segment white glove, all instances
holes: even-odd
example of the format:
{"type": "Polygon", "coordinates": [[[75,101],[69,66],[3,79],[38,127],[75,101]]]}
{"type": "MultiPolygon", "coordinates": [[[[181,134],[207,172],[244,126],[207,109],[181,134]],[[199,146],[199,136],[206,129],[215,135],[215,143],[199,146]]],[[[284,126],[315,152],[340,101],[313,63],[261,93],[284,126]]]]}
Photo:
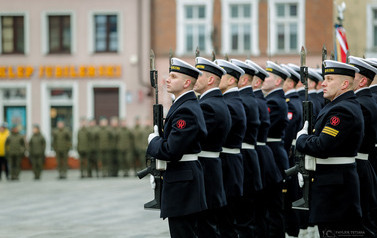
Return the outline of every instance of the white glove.
{"type": "Polygon", "coordinates": [[[296,140],[302,135],[306,134],[307,136],[308,132],[308,121],[305,121],[303,128],[297,133],[296,140]]]}
{"type": "Polygon", "coordinates": [[[150,184],[152,189],[154,190],[156,186],[155,179],[153,175],[150,175],[150,184]]]}
{"type": "Polygon", "coordinates": [[[304,185],[304,181],[303,176],[299,171],[297,175],[298,177],[298,182],[301,189],[304,185]]]}
{"type": "Polygon", "coordinates": [[[158,126],[156,124],[154,127],[154,132],[150,134],[149,133],[148,140],[148,145],[152,139],[158,136],[159,136],[158,130],[158,126]]]}

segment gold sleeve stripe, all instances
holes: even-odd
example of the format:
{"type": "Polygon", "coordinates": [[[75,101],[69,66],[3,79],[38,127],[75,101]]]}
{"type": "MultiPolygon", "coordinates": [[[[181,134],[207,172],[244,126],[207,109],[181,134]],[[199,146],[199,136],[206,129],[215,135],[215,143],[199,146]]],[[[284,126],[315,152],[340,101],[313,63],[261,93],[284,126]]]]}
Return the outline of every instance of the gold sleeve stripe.
{"type": "Polygon", "coordinates": [[[325,126],[323,130],[322,129],[322,133],[324,133],[334,137],[336,137],[339,132],[339,131],[329,127],[325,126]]]}

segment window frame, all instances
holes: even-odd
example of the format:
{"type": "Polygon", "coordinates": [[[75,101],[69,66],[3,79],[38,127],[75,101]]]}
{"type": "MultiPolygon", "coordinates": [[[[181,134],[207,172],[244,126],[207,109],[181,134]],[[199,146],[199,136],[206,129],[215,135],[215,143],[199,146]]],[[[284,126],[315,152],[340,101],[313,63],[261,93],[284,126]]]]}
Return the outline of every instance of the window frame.
{"type": "MultiPolygon", "coordinates": [[[[294,54],[298,53],[302,45],[305,45],[305,6],[306,0],[268,0],[268,10],[269,8],[268,15],[269,19],[268,44],[268,53],[271,55],[294,54]],[[290,4],[292,3],[297,4],[297,19],[291,22],[297,22],[297,48],[294,50],[289,49],[289,45],[290,43],[288,39],[286,43],[283,50],[278,50],[277,29],[277,25],[279,24],[279,20],[276,13],[277,8],[276,5],[279,4],[290,4]]],[[[288,22],[292,19],[285,19],[283,23],[286,29],[288,22]]]]}
{"type": "Polygon", "coordinates": [[[29,16],[28,12],[1,12],[0,10],[0,55],[27,55],[29,52],[29,16]],[[22,16],[23,17],[24,35],[24,52],[22,53],[5,53],[3,52],[2,41],[2,16],[9,17],[7,16],[16,17],[22,16]]]}
{"type": "Polygon", "coordinates": [[[105,11],[97,10],[93,10],[95,11],[90,11],[88,15],[88,37],[88,52],[91,54],[107,54],[105,53],[114,54],[118,54],[123,52],[123,35],[125,24],[123,24],[123,16],[122,12],[114,10],[105,11]],[[96,24],[94,19],[96,15],[116,15],[117,17],[117,23],[118,43],[118,47],[117,51],[101,52],[97,52],[96,49],[95,40],[96,28],[96,24]]]}
{"type": "Polygon", "coordinates": [[[72,36],[72,31],[71,20],[71,16],[67,15],[49,15],[48,18],[48,32],[49,30],[48,39],[49,48],[48,50],[49,54],[68,54],[71,52],[72,44],[71,45],[72,41],[70,43],[70,49],[68,50],[64,50],[63,46],[64,38],[64,19],[65,17],[69,17],[70,25],[69,24],[71,38],[72,36]],[[50,33],[51,33],[51,18],[56,18],[58,19],[59,31],[59,42],[58,44],[59,46],[57,50],[51,50],[51,43],[52,41],[50,33]]]}
{"type": "Polygon", "coordinates": [[[374,44],[374,35],[373,30],[374,32],[374,26],[377,26],[377,18],[375,21],[375,25],[373,22],[374,19],[373,14],[373,10],[377,10],[377,3],[371,3],[366,5],[366,29],[367,27],[366,34],[366,57],[377,57],[377,44],[375,47],[374,44]]]}
{"type": "Polygon", "coordinates": [[[223,54],[241,55],[245,55],[245,49],[239,49],[236,51],[232,50],[231,31],[231,24],[238,24],[242,25],[248,20],[244,18],[233,20],[230,16],[230,5],[250,4],[251,6],[250,28],[251,40],[250,50],[248,53],[254,56],[260,56],[259,41],[259,0],[222,0],[222,24],[222,36],[221,34],[222,43],[221,50],[223,54]]]}
{"type": "Polygon", "coordinates": [[[76,16],[75,12],[70,10],[64,10],[60,11],[46,11],[42,12],[41,17],[41,25],[42,23],[41,30],[42,28],[41,46],[42,54],[45,55],[69,54],[71,54],[71,55],[76,53],[76,16]],[[70,16],[70,20],[71,36],[70,42],[71,48],[69,52],[65,52],[59,53],[50,52],[49,33],[49,16],[62,16],[62,15],[66,16],[66,15],[70,16]]]}
{"type": "Polygon", "coordinates": [[[176,0],[176,8],[177,16],[176,23],[177,21],[176,27],[177,33],[176,40],[177,46],[176,55],[190,55],[194,54],[196,47],[194,44],[193,48],[193,52],[186,51],[186,41],[185,26],[186,22],[185,13],[185,6],[192,6],[205,5],[205,18],[203,21],[205,28],[205,44],[206,50],[200,49],[201,53],[204,54],[210,55],[213,49],[212,39],[213,29],[213,0],[209,0],[205,1],[201,0],[176,0]]]}

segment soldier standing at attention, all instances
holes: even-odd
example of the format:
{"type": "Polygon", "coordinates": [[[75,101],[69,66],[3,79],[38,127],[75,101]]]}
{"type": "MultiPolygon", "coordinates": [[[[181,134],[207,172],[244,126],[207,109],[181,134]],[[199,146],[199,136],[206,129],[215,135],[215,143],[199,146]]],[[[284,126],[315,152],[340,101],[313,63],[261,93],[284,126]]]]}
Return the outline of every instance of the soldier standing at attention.
{"type": "Polygon", "coordinates": [[[110,140],[111,135],[108,126],[108,121],[105,117],[101,117],[100,120],[100,125],[98,131],[98,149],[99,159],[101,163],[102,167],[102,177],[107,177],[109,176],[109,172],[110,150],[111,149],[110,140]]]}
{"type": "Polygon", "coordinates": [[[364,136],[356,158],[356,162],[360,183],[360,198],[362,213],[362,223],[365,230],[369,237],[377,237],[377,199],[376,195],[377,183],[377,178],[374,170],[369,160],[369,154],[373,151],[377,137],[377,105],[375,102],[371,92],[369,86],[377,72],[377,70],[362,59],[357,57],[349,56],[349,64],[357,68],[361,71],[355,74],[353,85],[353,89],[356,96],[356,100],[360,103],[364,120],[364,136]]]}
{"type": "Polygon", "coordinates": [[[111,148],[110,147],[109,175],[113,177],[117,177],[118,176],[119,166],[118,149],[117,145],[119,134],[119,122],[117,117],[111,117],[110,122],[110,126],[109,131],[110,129],[110,140],[109,144],[111,148]]]}
{"type": "Polygon", "coordinates": [[[243,104],[238,91],[238,83],[240,76],[246,73],[241,68],[225,60],[216,60],[215,62],[226,71],[226,74],[222,76],[219,87],[223,94],[227,106],[231,115],[231,128],[223,145],[220,157],[222,161],[223,171],[223,180],[227,201],[227,205],[222,208],[219,217],[219,224],[220,232],[222,237],[237,237],[238,235],[236,228],[237,227],[236,220],[237,204],[243,195],[244,170],[243,165],[243,160],[241,152],[242,143],[246,132],[246,116],[243,104]]]}
{"type": "Polygon", "coordinates": [[[251,65],[257,69],[258,73],[254,75],[252,83],[253,91],[256,97],[261,124],[258,129],[256,150],[258,154],[258,158],[260,163],[261,173],[263,187],[262,191],[257,192],[256,198],[258,206],[256,206],[256,226],[255,237],[278,237],[283,229],[283,223],[280,222],[281,207],[278,207],[279,202],[281,191],[280,184],[282,180],[282,176],[275,162],[273,153],[270,147],[266,145],[267,137],[270,125],[270,118],[266,99],[265,99],[261,88],[266,77],[270,75],[261,67],[252,61],[248,60],[245,62],[251,65]]]}
{"type": "MultiPolygon", "coordinates": [[[[289,121],[285,131],[284,143],[284,147],[288,155],[289,161],[289,167],[294,167],[296,162],[295,160],[294,149],[296,141],[295,139],[298,131],[302,128],[303,112],[302,102],[295,88],[297,84],[300,80],[300,74],[295,71],[294,69],[287,65],[281,65],[281,67],[289,72],[291,76],[287,78],[284,82],[283,86],[283,90],[285,94],[286,100],[288,107],[288,114],[287,116],[289,121]]],[[[286,233],[290,236],[297,237],[299,233],[299,221],[298,212],[292,209],[292,203],[300,198],[299,191],[298,181],[297,176],[292,176],[289,178],[287,178],[286,185],[288,189],[284,201],[285,223],[285,229],[286,233]]]]}
{"type": "MultiPolygon", "coordinates": [[[[146,149],[145,145],[145,141],[143,141],[144,135],[143,129],[141,125],[140,118],[136,116],[135,123],[132,133],[133,135],[133,144],[134,146],[133,151],[133,155],[132,157],[134,172],[141,170],[142,166],[142,158],[144,158],[145,154],[145,149],[146,149]]],[[[151,132],[150,130],[149,133],[151,132]]]]}
{"type": "Polygon", "coordinates": [[[243,159],[244,174],[243,195],[241,199],[237,204],[236,228],[240,238],[247,237],[255,237],[255,231],[256,221],[255,212],[257,204],[255,203],[256,193],[262,190],[262,183],[260,167],[257,153],[255,149],[257,138],[258,129],[260,125],[258,105],[251,85],[253,77],[258,71],[256,68],[249,64],[232,58],[231,62],[245,71],[245,74],[241,76],[238,82],[239,94],[245,110],[246,118],[246,126],[245,135],[242,144],[241,152],[243,159]]]}
{"type": "MultiPolygon", "coordinates": [[[[277,165],[283,178],[285,177],[285,171],[289,166],[287,153],[284,148],[283,142],[285,129],[288,124],[288,107],[283,89],[284,80],[288,77],[290,77],[290,73],[285,70],[278,65],[270,61],[267,61],[266,71],[268,72],[269,76],[265,80],[262,86],[262,90],[266,93],[266,97],[269,115],[270,115],[270,127],[267,139],[267,144],[271,149],[274,155],[274,158],[277,165]]],[[[284,228],[284,224],[282,207],[283,205],[282,182],[278,187],[280,186],[280,192],[273,201],[276,203],[268,205],[276,212],[273,213],[277,216],[272,219],[279,225],[275,228],[284,228]]],[[[269,230],[278,237],[284,237],[284,229],[280,230],[269,230]]]]}
{"type": "Polygon", "coordinates": [[[124,177],[128,177],[130,168],[133,145],[132,142],[132,134],[130,130],[127,126],[127,122],[126,119],[122,119],[121,122],[121,126],[119,131],[119,135],[117,143],[118,155],[120,167],[120,170],[123,171],[123,175],[124,177]]]}
{"type": "Polygon", "coordinates": [[[58,164],[59,179],[66,179],[67,175],[68,165],[68,153],[72,145],[72,137],[71,133],[68,128],[65,127],[65,124],[63,120],[58,120],[57,124],[57,128],[53,131],[53,143],[52,147],[55,151],[58,164]]]}
{"type": "Polygon", "coordinates": [[[81,118],[80,123],[80,128],[77,135],[77,150],[79,154],[80,160],[80,170],[81,178],[83,178],[87,176],[88,165],[89,147],[89,143],[92,143],[89,139],[89,131],[87,127],[87,121],[85,118],[81,118]]]}
{"type": "Polygon", "coordinates": [[[197,81],[194,87],[194,91],[201,94],[199,102],[201,108],[203,112],[208,134],[206,138],[201,140],[202,151],[199,155],[199,160],[203,167],[206,199],[208,209],[200,213],[198,223],[198,237],[202,238],[220,237],[218,222],[218,215],[220,208],[227,204],[223,181],[222,163],[220,157],[220,153],[231,125],[231,116],[220,89],[218,88],[222,75],[226,74],[226,71],[213,62],[201,57],[196,57],[196,68],[202,72],[197,81]]]}
{"type": "Polygon", "coordinates": [[[46,142],[44,137],[41,133],[40,130],[39,125],[35,124],[33,127],[33,134],[29,141],[28,148],[29,146],[29,157],[32,164],[34,175],[35,180],[39,180],[42,172],[45,159],[45,154],[46,142]]]}
{"type": "Polygon", "coordinates": [[[7,181],[9,178],[8,164],[8,160],[6,156],[6,151],[5,144],[6,140],[9,135],[9,130],[7,129],[7,125],[5,122],[1,124],[0,131],[0,181],[3,168],[4,166],[4,170],[7,181]]]}
{"type": "Polygon", "coordinates": [[[88,172],[87,170],[88,177],[92,177],[92,170],[95,169],[96,177],[100,176],[98,174],[98,128],[96,125],[96,121],[95,119],[91,119],[89,123],[88,132],[89,141],[88,146],[88,154],[88,172]]]}
{"type": "Polygon", "coordinates": [[[18,127],[16,125],[12,127],[11,133],[8,137],[6,141],[6,154],[9,159],[10,164],[10,168],[11,180],[19,180],[19,175],[21,168],[21,161],[24,156],[25,150],[25,142],[24,137],[20,134],[19,133],[18,127]]]}
{"type": "Polygon", "coordinates": [[[160,160],[168,161],[166,171],[164,172],[161,201],[161,218],[168,218],[170,234],[172,238],[188,238],[197,237],[197,214],[207,208],[205,197],[203,169],[198,159],[198,155],[201,151],[200,141],[207,136],[207,132],[204,117],[193,89],[195,83],[201,72],[192,66],[183,61],[176,58],[172,58],[169,76],[166,81],[167,85],[167,91],[173,94],[176,98],[167,115],[164,126],[164,134],[162,138],[158,134],[158,128],[155,128],[155,132],[149,135],[148,140],[149,143],[147,151],[148,154],[160,160]]]}
{"type": "Polygon", "coordinates": [[[308,123],[305,121],[304,128],[297,134],[296,147],[300,152],[313,157],[305,159],[313,162],[311,167],[305,167],[313,171],[313,177],[311,185],[309,219],[309,223],[317,225],[321,234],[324,231],[332,231],[332,235],[338,230],[342,232],[358,229],[361,221],[360,190],[359,178],[357,172],[355,158],[362,142],[364,127],[362,112],[361,108],[352,89],[355,75],[359,70],[352,66],[332,60],[324,60],[325,72],[325,78],[322,84],[324,92],[324,97],[330,101],[320,113],[318,116],[314,126],[314,134],[308,136],[308,123]]]}

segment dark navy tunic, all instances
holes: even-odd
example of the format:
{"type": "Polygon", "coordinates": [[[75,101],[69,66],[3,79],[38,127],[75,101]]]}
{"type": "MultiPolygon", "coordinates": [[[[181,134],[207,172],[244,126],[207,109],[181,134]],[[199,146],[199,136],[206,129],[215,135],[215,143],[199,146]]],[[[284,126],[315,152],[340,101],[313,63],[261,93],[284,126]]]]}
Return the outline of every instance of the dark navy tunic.
{"type": "MultiPolygon", "coordinates": [[[[208,133],[207,137],[201,141],[202,151],[221,152],[224,143],[231,126],[231,116],[222,94],[218,88],[209,92],[200,98],[199,102],[203,112],[208,133]]],[[[226,197],[223,182],[222,163],[220,158],[212,158],[198,157],[203,167],[204,173],[205,187],[206,197],[208,208],[217,208],[226,205],[226,197]]]]}
{"type": "MultiPolygon", "coordinates": [[[[292,142],[296,137],[297,133],[302,127],[303,110],[302,106],[302,102],[299,97],[298,93],[296,91],[292,91],[285,95],[287,99],[286,99],[288,106],[288,119],[289,121],[285,131],[284,144],[285,149],[289,155],[290,149],[291,151],[292,142]]],[[[290,166],[291,168],[294,164],[291,163],[295,161],[290,161],[289,167],[290,166]]]]}
{"type": "MultiPolygon", "coordinates": [[[[238,91],[231,91],[233,92],[224,93],[224,99],[227,105],[231,115],[231,128],[226,138],[226,140],[223,147],[234,149],[233,148],[241,149],[241,145],[245,134],[246,126],[246,117],[244,108],[238,91]]],[[[243,162],[241,153],[237,154],[221,153],[220,158],[222,159],[223,173],[223,178],[225,191],[227,197],[238,197],[243,195],[243,176],[244,172],[243,167],[243,162]]]]}
{"type": "MultiPolygon", "coordinates": [[[[284,135],[286,127],[288,124],[288,108],[285,97],[284,92],[281,88],[273,91],[269,93],[266,97],[268,109],[270,117],[270,121],[271,125],[268,134],[268,138],[279,139],[284,139],[284,135]]],[[[276,163],[280,171],[282,176],[284,176],[284,170],[288,169],[289,165],[288,164],[288,157],[287,153],[284,148],[283,141],[275,142],[270,142],[269,143],[267,139],[267,144],[272,149],[276,163]]]]}
{"type": "MultiPolygon", "coordinates": [[[[274,159],[273,154],[269,146],[265,145],[257,145],[256,148],[260,165],[261,174],[263,187],[267,187],[282,181],[282,177],[280,172],[276,164],[274,159]]],[[[266,143],[268,133],[270,125],[270,121],[268,109],[267,102],[261,90],[256,90],[254,92],[258,106],[260,121],[261,122],[258,131],[257,138],[257,142],[262,143],[266,143]]]]}
{"type": "MultiPolygon", "coordinates": [[[[364,225],[375,232],[377,232],[377,227],[373,227],[370,223],[371,220],[376,219],[377,205],[376,188],[377,190],[377,180],[375,172],[371,164],[368,160],[361,160],[357,159],[357,170],[359,175],[360,183],[360,193],[362,213],[364,225]]],[[[367,154],[371,153],[375,146],[375,142],[377,137],[377,105],[375,102],[371,92],[369,88],[366,88],[356,92],[357,101],[360,103],[364,119],[364,136],[361,145],[359,149],[359,153],[367,154]]]]}
{"type": "Polygon", "coordinates": [[[196,154],[201,151],[200,140],[207,135],[206,125],[203,114],[194,92],[190,91],[177,100],[171,107],[167,115],[164,126],[164,133],[163,137],[155,137],[148,146],[147,151],[148,154],[160,160],[168,161],[167,168],[163,176],[163,185],[161,203],[161,218],[182,216],[195,213],[207,209],[205,196],[203,170],[199,161],[193,161],[179,162],[184,154],[196,154]]]}
{"type": "MultiPolygon", "coordinates": [[[[255,146],[257,139],[258,128],[260,124],[258,107],[253,90],[251,86],[240,89],[239,92],[245,111],[246,115],[246,129],[245,136],[243,142],[255,146]]],[[[247,195],[251,194],[262,189],[262,184],[260,168],[257,152],[253,149],[242,149],[241,152],[243,156],[244,170],[244,194],[247,195]]]]}
{"type": "MultiPolygon", "coordinates": [[[[303,135],[298,138],[296,142],[296,148],[303,153],[319,158],[325,159],[329,157],[355,157],[360,146],[363,136],[364,126],[362,113],[360,105],[357,101],[353,91],[349,91],[339,96],[325,106],[322,110],[317,118],[314,128],[314,134],[310,135],[303,135]]],[[[311,194],[310,215],[309,222],[316,224],[326,222],[351,222],[358,221],[361,216],[359,185],[359,180],[356,169],[356,162],[349,164],[343,164],[329,165],[317,164],[316,169],[313,173],[313,178],[311,194]]]]}

